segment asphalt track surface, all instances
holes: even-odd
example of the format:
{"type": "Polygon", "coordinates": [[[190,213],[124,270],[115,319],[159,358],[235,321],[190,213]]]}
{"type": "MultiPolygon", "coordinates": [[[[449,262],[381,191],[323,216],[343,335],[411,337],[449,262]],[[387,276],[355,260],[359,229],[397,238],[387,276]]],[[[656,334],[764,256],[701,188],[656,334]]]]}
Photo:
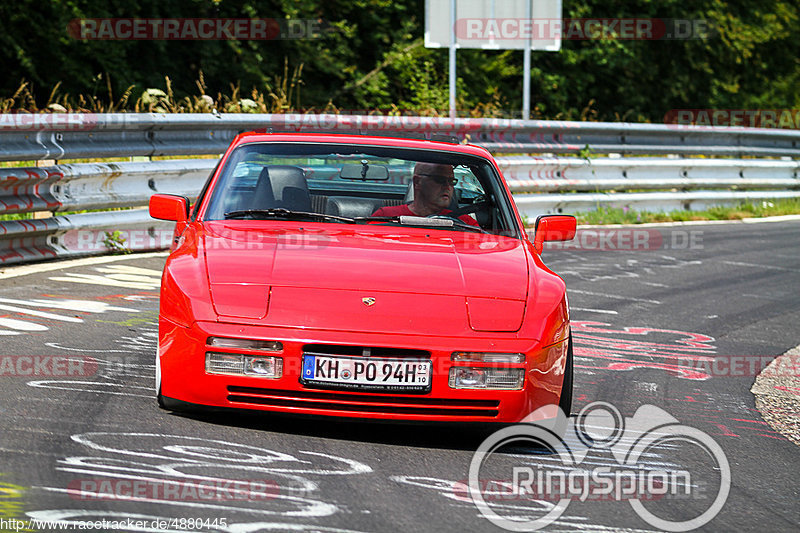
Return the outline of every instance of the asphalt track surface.
{"type": "MultiPolygon", "coordinates": [[[[95,520],[206,518],[213,527],[119,527],[119,531],[368,531],[503,531],[482,516],[463,490],[473,453],[488,432],[454,427],[393,425],[279,417],[260,414],[185,416],[158,410],[152,389],[157,328],[158,278],[165,256],[131,257],[100,264],[54,263],[49,271],[23,274],[15,268],[0,274],[0,335],[3,344],[0,383],[0,509],[2,520],[40,518],[68,521],[95,520]],[[205,498],[200,494],[163,495],[151,487],[170,481],[190,485],[218,480],[250,480],[240,497],[205,498]],[[120,493],[135,479],[152,485],[133,500],[81,497],[75,488],[100,487],[103,480],[120,493]]],[[[732,481],[729,495],[719,514],[701,529],[712,531],[800,531],[800,450],[762,420],[749,390],[762,363],[800,344],[800,220],[763,223],[640,228],[648,234],[583,239],[583,249],[546,249],[543,258],[568,284],[576,353],[575,412],[595,401],[609,402],[628,418],[642,405],[654,405],[718,442],[729,462],[732,481]]],[[[673,521],[695,517],[714,499],[717,470],[696,448],[666,445],[642,456],[643,467],[692,472],[692,496],[651,503],[673,521]]],[[[626,501],[573,501],[548,531],[656,531],[626,501]]],[[[557,464],[551,452],[522,444],[497,456],[501,462],[537,467],[557,464]]],[[[520,499],[496,502],[503,515],[530,520],[542,515],[542,503],[520,499]]],[[[590,449],[583,467],[616,464],[608,449],[590,449]]]]}

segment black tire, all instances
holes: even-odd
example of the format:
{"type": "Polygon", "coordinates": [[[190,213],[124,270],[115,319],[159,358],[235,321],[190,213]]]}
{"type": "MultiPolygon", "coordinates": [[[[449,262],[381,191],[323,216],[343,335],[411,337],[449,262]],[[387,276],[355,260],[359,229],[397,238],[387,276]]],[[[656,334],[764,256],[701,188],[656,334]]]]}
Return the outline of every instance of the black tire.
{"type": "Polygon", "coordinates": [[[565,366],[563,383],[559,402],[559,406],[567,417],[571,416],[571,411],[573,395],[573,387],[574,381],[573,377],[574,373],[573,368],[573,348],[571,334],[568,341],[568,347],[567,358],[565,366]]]}
{"type": "Polygon", "coordinates": [[[161,392],[160,386],[157,395],[157,401],[159,408],[167,410],[166,403],[165,405],[164,397],[161,392]]]}

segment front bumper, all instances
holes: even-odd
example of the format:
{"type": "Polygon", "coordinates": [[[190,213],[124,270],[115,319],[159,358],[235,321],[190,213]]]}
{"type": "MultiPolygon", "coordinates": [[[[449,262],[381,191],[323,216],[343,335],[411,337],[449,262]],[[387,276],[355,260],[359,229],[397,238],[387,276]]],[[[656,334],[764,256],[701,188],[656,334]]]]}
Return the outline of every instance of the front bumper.
{"type": "MultiPolygon", "coordinates": [[[[163,318],[159,322],[159,361],[163,396],[184,403],[217,408],[233,408],[313,415],[391,420],[514,423],[541,406],[558,403],[566,360],[566,341],[549,346],[508,335],[504,338],[475,336],[466,338],[380,334],[198,322],[188,329],[163,318]],[[301,382],[303,347],[309,344],[343,346],[364,346],[428,351],[432,362],[431,389],[425,393],[393,393],[319,389],[301,382]],[[206,340],[211,336],[281,341],[284,351],[273,354],[283,358],[283,375],[275,379],[246,376],[207,374],[205,368],[206,340]],[[527,355],[525,363],[504,365],[525,369],[524,386],[519,390],[452,389],[447,381],[452,366],[477,366],[473,363],[451,362],[450,357],[453,351],[521,352],[527,355]]],[[[481,362],[478,366],[499,366],[481,362]]]]}

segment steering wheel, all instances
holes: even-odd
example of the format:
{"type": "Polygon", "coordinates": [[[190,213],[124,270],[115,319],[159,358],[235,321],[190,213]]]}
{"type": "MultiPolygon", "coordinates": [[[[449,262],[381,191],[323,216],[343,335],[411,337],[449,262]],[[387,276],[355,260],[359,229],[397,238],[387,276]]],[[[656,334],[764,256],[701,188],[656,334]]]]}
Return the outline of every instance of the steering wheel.
{"type": "Polygon", "coordinates": [[[457,218],[463,215],[475,213],[482,210],[491,208],[492,204],[484,195],[476,197],[474,202],[454,210],[446,215],[452,217],[457,218]]]}

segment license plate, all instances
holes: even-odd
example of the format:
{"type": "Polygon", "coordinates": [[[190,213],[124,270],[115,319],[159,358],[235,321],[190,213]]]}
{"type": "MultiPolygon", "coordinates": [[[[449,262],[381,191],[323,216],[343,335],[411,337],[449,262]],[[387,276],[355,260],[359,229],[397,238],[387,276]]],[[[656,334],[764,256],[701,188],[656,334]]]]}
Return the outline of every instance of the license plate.
{"type": "Polygon", "coordinates": [[[424,392],[430,391],[431,360],[335,356],[304,354],[301,383],[328,388],[335,388],[380,391],[424,392]]]}

